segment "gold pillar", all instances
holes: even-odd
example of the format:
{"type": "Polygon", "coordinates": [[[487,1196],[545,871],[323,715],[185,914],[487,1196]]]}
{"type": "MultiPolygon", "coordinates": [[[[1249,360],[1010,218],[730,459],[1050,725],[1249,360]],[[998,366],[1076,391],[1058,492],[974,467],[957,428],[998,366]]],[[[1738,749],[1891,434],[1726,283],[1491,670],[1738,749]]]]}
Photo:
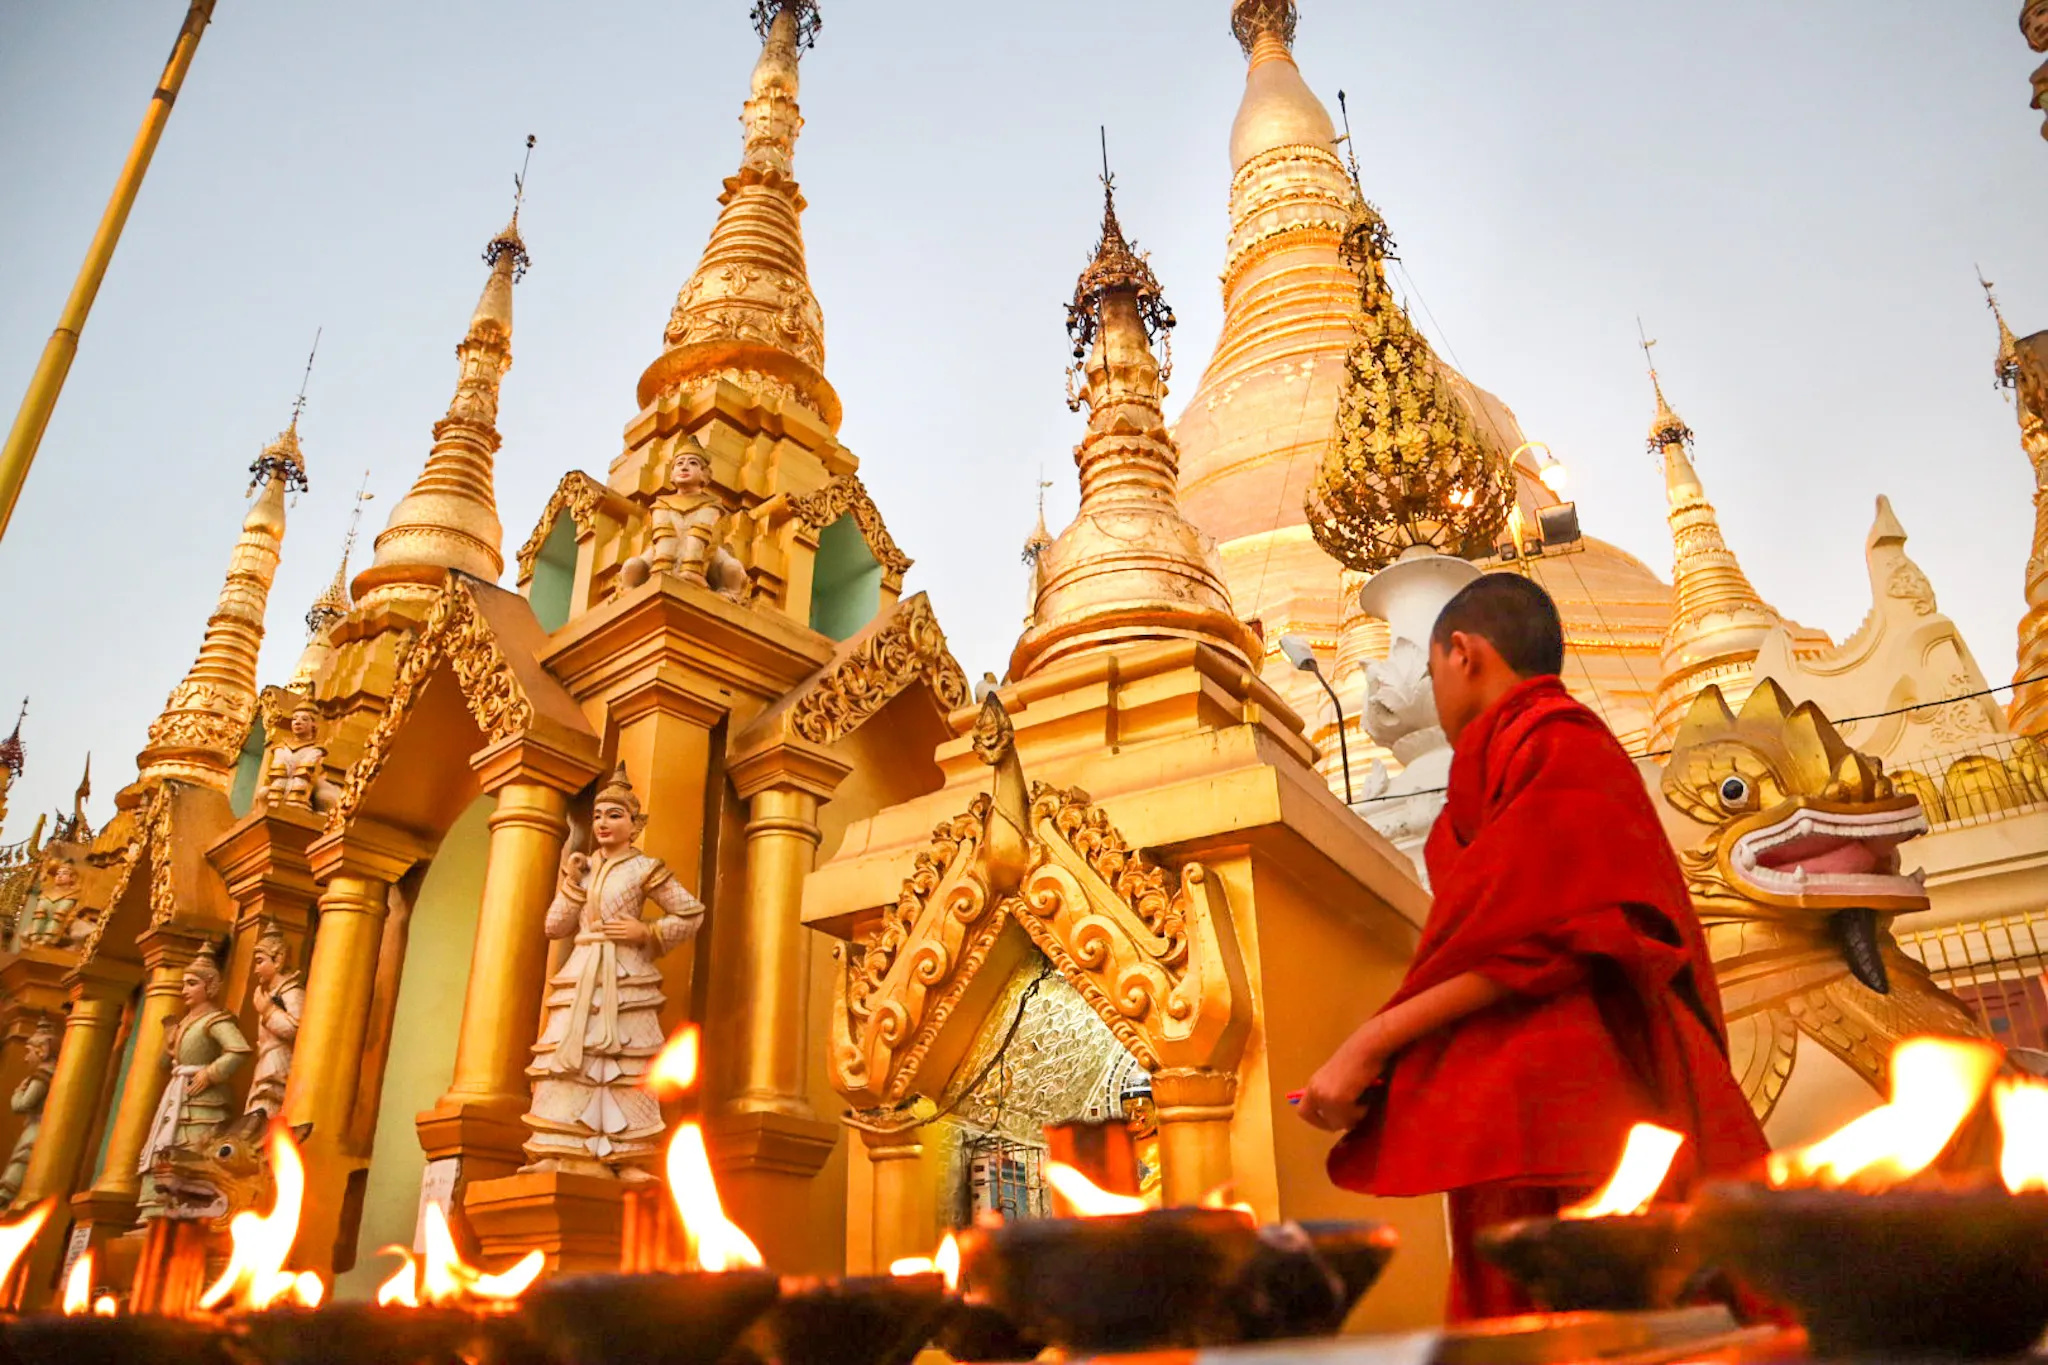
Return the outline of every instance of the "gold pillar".
{"type": "Polygon", "coordinates": [[[132,1223],[141,1180],[137,1166],[169,1075],[163,1063],[168,1026],[182,1012],[181,977],[206,940],[202,936],[166,925],[146,929],[138,940],[148,972],[143,994],[135,1019],[133,1057],[114,1107],[103,1166],[92,1190],[96,1221],[109,1225],[132,1223]]]}
{"type": "Polygon", "coordinates": [[[1152,1085],[1159,1132],[1163,1204],[1170,1206],[1195,1204],[1232,1182],[1231,1132],[1238,1078],[1232,1073],[1170,1067],[1153,1074],[1152,1085]]]}
{"type": "Polygon", "coordinates": [[[714,1162],[734,1219],[753,1233],[771,1264],[794,1269],[814,1256],[812,1183],[837,1141],[837,1124],[819,1119],[809,1099],[812,935],[801,923],[802,889],[819,847],[818,807],[850,772],[849,766],[810,744],[785,742],[732,761],[728,770],[738,794],[747,801],[744,901],[711,920],[710,975],[705,1023],[710,1099],[707,1128],[714,1162]]]}
{"type": "Polygon", "coordinates": [[[291,1264],[296,1268],[331,1269],[352,1175],[366,1164],[347,1139],[361,1075],[382,938],[392,885],[418,861],[419,850],[394,831],[377,830],[365,823],[317,840],[308,850],[309,863],[323,882],[313,948],[306,975],[305,998],[284,1105],[289,1123],[312,1126],[302,1148],[307,1172],[306,1204],[291,1264]]]}
{"type": "Polygon", "coordinates": [[[908,1109],[881,1115],[866,1113],[846,1117],[847,1124],[859,1132],[871,1166],[872,1273],[882,1273],[894,1260],[932,1254],[941,1237],[937,1208],[937,1178],[927,1158],[922,1126],[908,1109]]]}
{"type": "Polygon", "coordinates": [[[509,1176],[522,1162],[526,1129],[521,1120],[531,1100],[527,1074],[544,991],[550,947],[542,926],[556,888],[570,796],[597,774],[596,756],[569,759],[522,735],[489,748],[472,760],[485,791],[497,797],[491,818],[488,861],[450,1086],[433,1107],[416,1118],[420,1138],[429,1160],[459,1159],[459,1181],[509,1176]]]}
{"type": "MultiPolygon", "coordinates": [[[[71,986],[69,1011],[43,1113],[41,1130],[17,1202],[24,1209],[48,1197],[65,1201],[83,1177],[94,1120],[104,1097],[124,1003],[134,984],[133,976],[118,969],[86,964],[71,986]]],[[[67,1240],[65,1213],[60,1209],[32,1247],[24,1273],[22,1306],[41,1307],[62,1260],[67,1240]]]]}

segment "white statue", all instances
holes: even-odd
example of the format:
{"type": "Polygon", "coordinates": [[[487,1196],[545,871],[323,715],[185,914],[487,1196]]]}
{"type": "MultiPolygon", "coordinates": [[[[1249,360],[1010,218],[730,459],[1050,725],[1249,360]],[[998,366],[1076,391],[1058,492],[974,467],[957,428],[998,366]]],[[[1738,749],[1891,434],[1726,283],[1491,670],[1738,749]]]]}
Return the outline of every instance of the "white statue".
{"type": "Polygon", "coordinates": [[[267,755],[257,803],[259,809],[289,806],[320,812],[328,810],[339,793],[325,775],[326,747],[319,743],[319,713],[312,700],[302,700],[290,714],[288,738],[273,745],[267,755]]]}
{"type": "Polygon", "coordinates": [[[303,977],[292,969],[290,946],[276,927],[265,927],[251,957],[251,1002],[257,1022],[256,1060],[244,1112],[274,1117],[281,1114],[304,1002],[303,977]]]}
{"type": "Polygon", "coordinates": [[[656,574],[671,573],[737,602],[744,600],[751,583],[742,564],[725,546],[731,530],[732,512],[712,484],[709,455],[694,437],[685,437],[678,445],[669,470],[669,482],[674,492],[657,500],[651,515],[652,543],[649,555],[628,560],[621,571],[627,587],[637,586],[656,574]]]}
{"type": "Polygon", "coordinates": [[[549,983],[543,1026],[528,1073],[533,1082],[526,1170],[571,1170],[630,1179],[653,1179],[648,1167],[660,1159],[664,1126],[658,1102],[640,1084],[647,1067],[666,1041],[658,1015],[664,1000],[656,959],[694,936],[702,922],[703,906],[662,863],[634,846],[645,818],[622,764],[596,795],[591,819],[597,855],[565,851],[558,890],[545,919],[549,939],[574,938],[574,949],[549,983]],[[652,922],[643,917],[649,900],[661,912],[652,922]]]}
{"type": "Polygon", "coordinates": [[[43,1111],[54,1069],[57,1040],[55,1029],[49,1019],[44,1018],[26,1043],[25,1054],[30,1070],[10,1097],[9,1108],[23,1118],[23,1125],[0,1179],[0,1210],[9,1206],[20,1192],[39,1135],[43,1111]]]}

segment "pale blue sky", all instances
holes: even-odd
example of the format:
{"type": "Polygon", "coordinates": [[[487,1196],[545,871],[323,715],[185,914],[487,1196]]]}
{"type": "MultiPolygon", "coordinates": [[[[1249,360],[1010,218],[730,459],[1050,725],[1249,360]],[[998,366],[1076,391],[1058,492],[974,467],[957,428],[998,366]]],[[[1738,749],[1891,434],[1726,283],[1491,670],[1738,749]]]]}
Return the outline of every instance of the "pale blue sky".
{"type": "MultiPolygon", "coordinates": [[[[2010,407],[1990,386],[1993,333],[1971,273],[1981,260],[2021,332],[2048,325],[2048,169],[2013,0],[1553,0],[1549,3],[1302,0],[1300,65],[1327,102],[1349,90],[1367,189],[1391,221],[1433,337],[1569,463],[1587,528],[1668,569],[1661,480],[1642,443],[1650,410],[1633,321],[1643,313],[1731,541],[1768,599],[1840,638],[1868,607],[1860,549],[1876,493],[1890,492],[1925,568],[1995,682],[2009,678],[2032,513],[2010,407]]],[[[374,529],[417,471],[455,380],[452,350],[484,277],[478,251],[505,217],[522,138],[540,136],[523,223],[536,265],[520,291],[498,484],[508,560],[566,468],[603,472],[738,155],[737,114],[756,47],[742,0],[219,2],[0,557],[0,707],[31,695],[29,774],[15,789],[8,835],[67,798],[86,748],[95,750],[97,821],[197,644],[239,523],[248,461],[283,424],[314,327],[326,328],[302,431],[315,487],[294,506],[264,654],[265,680],[283,680],[304,640],[300,615],[333,568],[354,486],[371,469],[374,529]]],[[[1023,604],[1022,542],[1039,467],[1050,471],[1055,528],[1075,502],[1070,453],[1081,422],[1061,403],[1062,305],[1095,234],[1095,126],[1107,123],[1125,223],[1152,257],[1180,317],[1175,411],[1191,390],[1219,326],[1228,130],[1244,71],[1220,0],[1044,0],[1008,5],[826,0],[826,30],[804,68],[806,232],[849,444],[970,673],[1002,668],[1023,604]]],[[[60,306],[180,19],[184,0],[0,0],[0,415],[10,414],[60,306]]]]}

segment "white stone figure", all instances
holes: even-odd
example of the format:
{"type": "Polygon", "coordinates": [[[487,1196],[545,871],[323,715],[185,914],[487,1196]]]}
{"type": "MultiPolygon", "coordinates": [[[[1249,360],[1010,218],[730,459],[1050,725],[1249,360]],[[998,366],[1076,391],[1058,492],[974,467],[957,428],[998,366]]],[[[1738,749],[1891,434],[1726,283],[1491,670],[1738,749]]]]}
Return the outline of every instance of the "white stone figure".
{"type": "Polygon", "coordinates": [[[259,808],[294,807],[320,812],[328,810],[339,792],[325,776],[327,749],[319,741],[320,714],[312,701],[304,699],[291,712],[288,737],[272,746],[267,755],[257,802],[259,808]]]}
{"type": "Polygon", "coordinates": [[[290,946],[276,927],[265,927],[251,957],[251,1000],[257,1023],[256,1060],[244,1112],[274,1117],[281,1114],[304,1002],[304,978],[292,968],[290,946]]]}

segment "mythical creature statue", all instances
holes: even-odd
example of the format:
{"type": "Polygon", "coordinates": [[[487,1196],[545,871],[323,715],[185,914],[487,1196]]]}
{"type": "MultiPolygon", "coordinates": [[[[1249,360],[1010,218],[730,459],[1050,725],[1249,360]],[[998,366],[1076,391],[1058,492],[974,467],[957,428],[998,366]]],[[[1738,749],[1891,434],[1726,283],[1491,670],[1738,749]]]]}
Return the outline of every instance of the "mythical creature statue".
{"type": "Polygon", "coordinates": [[[1929,828],[1918,799],[1895,786],[1878,761],[1851,748],[1811,702],[1794,707],[1775,682],[1760,681],[1737,715],[1714,686],[1700,694],[1680,730],[1661,782],[1669,804],[1699,827],[1698,842],[1678,854],[1719,975],[1736,1072],[1761,1119],[1774,1109],[1790,1075],[1800,1033],[1816,1041],[1883,1092],[1893,1046],[1918,1034],[1983,1035],[1976,1018],[1896,943],[1889,928],[1894,917],[1929,907],[1922,874],[1901,874],[1899,846],[1929,828]]]}
{"type": "Polygon", "coordinates": [[[43,1111],[54,1069],[57,1039],[53,1024],[46,1017],[26,1042],[25,1055],[30,1068],[29,1073],[18,1085],[10,1098],[9,1105],[12,1111],[23,1117],[23,1125],[0,1179],[0,1210],[11,1204],[21,1188],[39,1135],[43,1111]]]}
{"type": "Polygon", "coordinates": [[[627,587],[636,586],[656,574],[671,573],[735,601],[743,600],[750,584],[745,569],[725,545],[731,530],[732,512],[712,484],[709,455],[695,437],[686,437],[679,443],[668,473],[673,492],[656,500],[652,515],[652,543],[649,555],[628,560],[622,570],[627,587]]]}
{"type": "MultiPolygon", "coordinates": [[[[165,1148],[156,1158],[150,1170],[163,1219],[203,1221],[218,1230],[226,1230],[236,1213],[268,1209],[275,1203],[275,1183],[270,1161],[265,1116],[252,1111],[219,1131],[165,1148]]],[[[295,1139],[302,1145],[311,1132],[310,1123],[294,1127],[295,1139]]]]}
{"type": "Polygon", "coordinates": [[[664,1125],[659,1104],[641,1084],[648,1065],[665,1041],[658,1013],[664,1001],[656,959],[696,935],[705,909],[660,860],[641,851],[635,842],[647,819],[622,764],[595,796],[591,821],[598,854],[564,851],[557,894],[547,912],[544,931],[549,938],[574,940],[567,959],[549,981],[545,1019],[527,1074],[533,1079],[532,1102],[527,1116],[529,1170],[571,1170],[632,1180],[653,1179],[648,1167],[659,1159],[664,1125]],[[649,900],[662,912],[654,921],[643,917],[649,900]]]}

